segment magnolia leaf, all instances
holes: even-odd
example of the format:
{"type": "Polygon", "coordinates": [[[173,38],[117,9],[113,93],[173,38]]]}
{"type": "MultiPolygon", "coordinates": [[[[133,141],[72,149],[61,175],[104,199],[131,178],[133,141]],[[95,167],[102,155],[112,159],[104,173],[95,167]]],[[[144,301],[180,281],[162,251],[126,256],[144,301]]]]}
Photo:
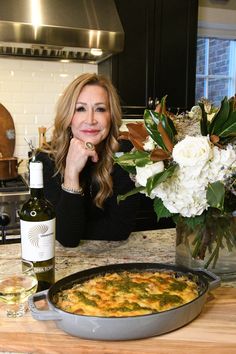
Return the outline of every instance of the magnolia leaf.
{"type": "Polygon", "coordinates": [[[158,222],[161,218],[171,217],[173,214],[164,206],[163,201],[159,198],[155,198],[154,201],[154,205],[153,203],[155,213],[157,214],[157,218],[158,222]]]}
{"type": "Polygon", "coordinates": [[[161,121],[160,123],[159,121],[159,124],[157,126],[159,133],[160,133],[164,143],[166,147],[169,152],[172,152],[174,145],[171,140],[168,134],[164,128],[161,121]]]}
{"type": "Polygon", "coordinates": [[[141,123],[127,123],[126,126],[128,130],[129,131],[121,131],[119,137],[119,139],[123,139],[131,141],[131,142],[136,149],[142,151],[144,150],[143,145],[143,144],[146,139],[148,135],[148,133],[143,123],[139,122],[141,123]]]}
{"type": "Polygon", "coordinates": [[[142,151],[144,150],[143,145],[143,143],[141,141],[137,140],[132,136],[130,134],[128,131],[123,131],[122,133],[121,131],[118,137],[118,140],[129,140],[136,149],[142,151]]]}
{"type": "Polygon", "coordinates": [[[150,158],[151,160],[156,162],[159,161],[164,161],[162,160],[170,159],[170,153],[167,152],[159,148],[155,148],[154,151],[153,149],[150,155],[150,158]]]}
{"type": "Polygon", "coordinates": [[[169,117],[169,113],[168,112],[167,119],[168,123],[173,133],[173,135],[174,137],[177,133],[177,131],[174,124],[173,120],[169,117]]]}
{"type": "MultiPolygon", "coordinates": [[[[150,110],[145,110],[144,115],[144,122],[147,130],[152,139],[163,149],[166,150],[166,148],[161,136],[157,129],[157,125],[158,122],[159,124],[159,120],[157,116],[157,122],[153,120],[154,114],[154,112],[150,110]]],[[[155,114],[157,115],[157,113],[155,114]]]]}
{"type": "Polygon", "coordinates": [[[174,142],[174,137],[176,133],[176,129],[175,129],[173,121],[171,121],[166,115],[161,115],[161,122],[163,127],[168,135],[168,136],[172,143],[174,142]],[[173,124],[168,124],[170,123],[170,120],[172,123],[173,124]],[[174,127],[174,129],[171,128],[174,127]]]}
{"type": "Polygon", "coordinates": [[[221,134],[222,128],[226,122],[227,122],[230,110],[230,106],[226,96],[221,102],[221,104],[220,108],[213,118],[209,126],[209,131],[210,135],[216,135],[220,136],[221,134]]]}
{"type": "Polygon", "coordinates": [[[155,111],[156,112],[160,114],[162,114],[166,115],[167,112],[166,107],[166,102],[167,96],[166,94],[163,98],[162,96],[161,102],[156,106],[155,111]]]}
{"type": "Polygon", "coordinates": [[[133,138],[141,143],[143,143],[146,139],[148,137],[148,133],[143,123],[139,122],[137,123],[127,123],[126,126],[129,132],[130,136],[134,137],[133,138]]]}
{"type": "Polygon", "coordinates": [[[218,181],[208,185],[207,194],[206,192],[207,201],[210,206],[214,208],[216,208],[222,211],[224,210],[224,204],[225,190],[224,185],[222,182],[218,181]]]}
{"type": "Polygon", "coordinates": [[[150,159],[149,153],[148,152],[140,151],[133,151],[135,152],[125,153],[118,157],[116,156],[113,157],[115,163],[119,164],[122,167],[128,166],[133,167],[137,166],[142,167],[151,162],[150,159]]]}
{"type": "Polygon", "coordinates": [[[171,166],[162,172],[159,173],[153,176],[148,178],[146,186],[147,192],[149,196],[151,192],[158,184],[159,184],[163,182],[173,174],[175,169],[178,166],[176,165],[171,165],[171,166]]]}
{"type": "Polygon", "coordinates": [[[166,107],[166,103],[167,95],[165,95],[161,100],[161,102],[156,106],[155,111],[156,112],[165,117],[166,117],[168,125],[170,126],[172,132],[171,135],[175,136],[177,133],[177,131],[174,125],[174,123],[170,117],[170,116],[175,115],[172,113],[167,111],[166,107]]]}
{"type": "Polygon", "coordinates": [[[155,111],[151,111],[152,117],[152,118],[157,125],[157,129],[160,125],[161,123],[162,127],[162,130],[158,129],[158,130],[160,133],[165,144],[164,137],[164,136],[162,133],[163,130],[165,130],[165,135],[167,135],[168,139],[172,142],[174,141],[174,137],[176,133],[176,129],[175,129],[174,125],[173,121],[171,121],[170,118],[168,118],[168,116],[162,113],[163,114],[159,114],[155,111]],[[169,124],[170,121],[173,122],[171,123],[169,124]],[[174,129],[172,129],[173,127],[174,129]]]}
{"type": "Polygon", "coordinates": [[[127,131],[120,131],[119,133],[118,140],[123,140],[121,139],[125,140],[129,140],[129,132],[127,131]]]}
{"type": "Polygon", "coordinates": [[[222,127],[220,135],[220,137],[236,136],[236,111],[234,111],[230,113],[227,121],[222,127]]]}
{"type": "Polygon", "coordinates": [[[207,136],[208,134],[208,128],[207,113],[205,112],[205,108],[203,103],[201,102],[199,102],[199,105],[201,109],[202,113],[202,117],[200,123],[201,133],[203,136],[207,136]]]}
{"type": "Polygon", "coordinates": [[[172,123],[170,126],[168,118],[164,115],[150,110],[145,110],[144,115],[144,120],[146,128],[149,134],[152,138],[163,150],[168,151],[172,151],[173,147],[174,136],[176,131],[172,129],[173,125],[172,123]]]}
{"type": "Polygon", "coordinates": [[[143,186],[139,186],[141,187],[138,187],[130,191],[123,195],[118,195],[117,197],[117,201],[119,205],[119,202],[124,200],[128,197],[136,194],[141,192],[145,190],[145,187],[143,186]]]}
{"type": "Polygon", "coordinates": [[[135,148],[136,150],[140,151],[144,151],[143,145],[143,141],[140,141],[140,140],[133,137],[134,136],[129,135],[129,139],[135,148]]]}

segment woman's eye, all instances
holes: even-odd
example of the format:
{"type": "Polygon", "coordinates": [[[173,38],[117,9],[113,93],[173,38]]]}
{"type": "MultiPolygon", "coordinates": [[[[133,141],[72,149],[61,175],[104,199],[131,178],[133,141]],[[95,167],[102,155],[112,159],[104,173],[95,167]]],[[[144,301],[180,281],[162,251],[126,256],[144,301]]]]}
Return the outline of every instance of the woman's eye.
{"type": "Polygon", "coordinates": [[[78,107],[76,107],[76,112],[84,112],[85,110],[86,109],[82,106],[78,107]]]}
{"type": "Polygon", "coordinates": [[[97,107],[96,111],[99,112],[105,112],[106,110],[106,108],[104,107],[97,107]]]}

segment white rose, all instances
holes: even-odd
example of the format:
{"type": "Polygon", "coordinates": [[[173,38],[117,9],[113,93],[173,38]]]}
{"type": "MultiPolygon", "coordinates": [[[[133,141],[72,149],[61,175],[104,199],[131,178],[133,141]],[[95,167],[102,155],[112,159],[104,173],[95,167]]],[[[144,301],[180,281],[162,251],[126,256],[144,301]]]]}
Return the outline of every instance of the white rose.
{"type": "Polygon", "coordinates": [[[136,181],[139,185],[144,186],[146,186],[147,180],[150,177],[163,171],[164,169],[164,165],[163,161],[161,161],[142,167],[136,167],[136,181]]]}
{"type": "Polygon", "coordinates": [[[202,136],[186,136],[183,140],[177,143],[174,147],[172,155],[174,160],[181,166],[190,166],[194,167],[199,166],[203,166],[211,158],[212,154],[211,144],[208,137],[202,136]]]}

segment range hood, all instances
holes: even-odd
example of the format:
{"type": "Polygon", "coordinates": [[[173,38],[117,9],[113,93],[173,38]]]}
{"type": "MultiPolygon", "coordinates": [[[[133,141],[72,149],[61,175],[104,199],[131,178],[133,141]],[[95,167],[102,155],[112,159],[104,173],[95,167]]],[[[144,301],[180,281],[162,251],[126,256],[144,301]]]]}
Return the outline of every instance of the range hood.
{"type": "Polygon", "coordinates": [[[118,15],[114,0],[0,0],[0,57],[4,57],[33,58],[43,60],[68,60],[81,62],[98,63],[104,60],[113,54],[122,52],[124,44],[124,31],[118,15]]]}

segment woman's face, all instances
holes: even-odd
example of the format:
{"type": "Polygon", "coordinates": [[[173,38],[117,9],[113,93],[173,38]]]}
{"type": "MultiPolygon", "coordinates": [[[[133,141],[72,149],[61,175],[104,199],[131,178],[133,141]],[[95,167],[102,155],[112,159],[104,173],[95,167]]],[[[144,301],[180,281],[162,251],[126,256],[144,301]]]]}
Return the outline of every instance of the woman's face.
{"type": "Polygon", "coordinates": [[[79,95],[76,103],[75,112],[72,118],[71,124],[71,128],[73,136],[78,139],[85,142],[90,142],[97,145],[103,141],[108,135],[110,130],[111,122],[111,116],[108,97],[107,91],[102,87],[98,85],[88,85],[84,86],[84,87],[79,95]]]}

